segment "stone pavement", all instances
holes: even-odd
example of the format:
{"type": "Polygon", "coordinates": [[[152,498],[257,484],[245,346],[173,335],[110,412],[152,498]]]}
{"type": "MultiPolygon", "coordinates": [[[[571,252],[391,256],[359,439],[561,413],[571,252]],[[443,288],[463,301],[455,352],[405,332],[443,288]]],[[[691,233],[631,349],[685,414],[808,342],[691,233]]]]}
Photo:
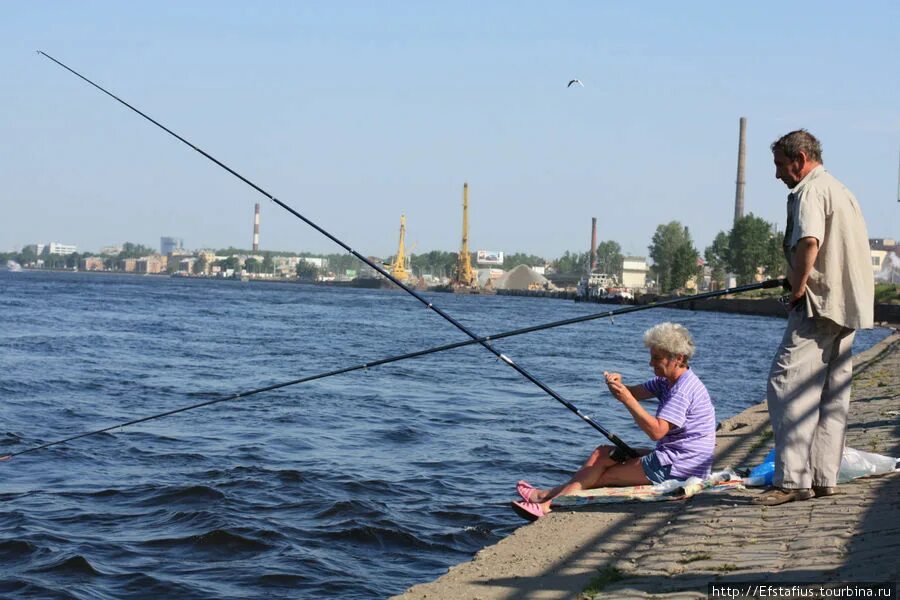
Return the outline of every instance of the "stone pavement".
{"type": "MultiPolygon", "coordinates": [[[[720,494],[702,494],[681,502],[599,504],[568,511],[559,510],[533,524],[522,527],[501,542],[479,552],[472,561],[453,568],[437,581],[415,586],[397,598],[509,599],[578,598],[707,598],[708,582],[798,583],[803,582],[898,582],[900,575],[900,477],[897,473],[841,484],[839,495],[771,507],[752,506],[750,500],[759,490],[733,490],[720,494]]],[[[879,344],[856,357],[847,445],[857,449],[896,457],[900,455],[900,334],[895,333],[879,344]]],[[[716,468],[759,464],[773,444],[766,406],[765,402],[721,423],[716,450],[716,468]]]]}

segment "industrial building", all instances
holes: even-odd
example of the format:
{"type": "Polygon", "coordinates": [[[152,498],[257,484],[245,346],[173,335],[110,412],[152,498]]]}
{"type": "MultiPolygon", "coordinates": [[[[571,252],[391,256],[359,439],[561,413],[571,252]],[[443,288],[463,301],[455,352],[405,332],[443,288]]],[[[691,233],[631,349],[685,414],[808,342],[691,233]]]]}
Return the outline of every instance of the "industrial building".
{"type": "Polygon", "coordinates": [[[649,272],[649,268],[645,257],[624,257],[623,262],[621,284],[626,288],[633,291],[645,291],[647,276],[649,272]]]}

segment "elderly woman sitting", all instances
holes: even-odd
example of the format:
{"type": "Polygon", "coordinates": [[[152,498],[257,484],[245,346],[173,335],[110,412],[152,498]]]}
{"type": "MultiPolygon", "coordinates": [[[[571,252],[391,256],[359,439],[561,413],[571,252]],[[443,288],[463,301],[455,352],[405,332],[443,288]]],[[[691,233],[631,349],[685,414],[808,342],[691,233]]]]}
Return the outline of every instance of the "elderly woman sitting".
{"type": "Polygon", "coordinates": [[[619,462],[610,456],[615,446],[597,447],[580,469],[565,483],[551,489],[539,489],[524,481],[518,481],[517,490],[523,501],[512,502],[514,510],[524,518],[534,520],[550,512],[552,498],[598,487],[656,484],[668,479],[686,479],[691,476],[706,477],[710,473],[715,442],[715,411],[706,388],[687,364],[696,350],[691,335],[685,327],[672,323],[661,323],[645,332],[644,343],[649,349],[650,361],[655,377],[642,384],[628,386],[623,383],[620,374],[604,372],[605,381],[612,395],[628,409],[638,426],[656,443],[655,449],[640,449],[641,456],[619,462]],[[638,402],[656,397],[659,401],[655,416],[651,416],[638,402]]]}

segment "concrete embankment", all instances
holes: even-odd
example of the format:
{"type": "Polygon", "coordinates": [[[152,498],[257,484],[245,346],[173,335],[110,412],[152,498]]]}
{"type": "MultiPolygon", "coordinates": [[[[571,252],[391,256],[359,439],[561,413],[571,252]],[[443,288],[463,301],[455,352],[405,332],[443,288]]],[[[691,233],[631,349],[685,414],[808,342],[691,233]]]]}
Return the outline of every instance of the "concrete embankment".
{"type": "MultiPolygon", "coordinates": [[[[707,598],[708,583],[898,582],[900,570],[900,475],[896,474],[860,479],[840,486],[839,495],[771,507],[754,506],[749,502],[758,490],[734,490],[721,494],[700,494],[684,501],[592,505],[573,510],[558,510],[534,523],[520,528],[498,544],[482,549],[470,562],[451,568],[448,573],[434,582],[417,585],[396,599],[477,599],[488,600],[590,598],[707,598]]],[[[855,368],[847,441],[849,447],[895,457],[900,456],[900,334],[895,333],[854,359],[855,368]]],[[[771,431],[765,402],[723,422],[718,434],[715,469],[759,463],[771,446],[771,431]]]]}
{"type": "MultiPolygon", "coordinates": [[[[670,307],[691,310],[709,311],[762,316],[774,316],[786,319],[787,313],[784,304],[775,298],[711,298],[704,300],[690,300],[670,307]]],[[[874,308],[874,318],[876,323],[895,324],[900,324],[900,305],[884,304],[876,304],[874,308]]]]}
{"type": "MultiPolygon", "coordinates": [[[[671,304],[668,308],[717,312],[786,318],[787,314],[784,304],[774,297],[753,298],[729,296],[695,300],[685,295],[682,302],[671,304]]],[[[499,290],[497,294],[506,295],[540,297],[568,300],[576,300],[575,292],[531,290],[499,290]]],[[[900,325],[900,304],[876,304],[874,308],[875,323],[900,325]]],[[[644,295],[632,304],[647,305],[662,301],[668,301],[678,297],[672,296],[657,297],[644,295]]],[[[589,302],[615,307],[617,303],[592,300],[589,302]]]]}

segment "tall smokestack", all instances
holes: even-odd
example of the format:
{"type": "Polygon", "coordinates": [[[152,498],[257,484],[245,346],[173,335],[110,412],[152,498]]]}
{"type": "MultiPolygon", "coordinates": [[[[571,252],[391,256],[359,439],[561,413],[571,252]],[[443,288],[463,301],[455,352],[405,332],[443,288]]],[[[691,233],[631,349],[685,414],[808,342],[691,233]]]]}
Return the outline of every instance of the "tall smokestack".
{"type": "Polygon", "coordinates": [[[734,210],[734,221],[736,222],[744,216],[744,197],[745,175],[746,141],[746,118],[741,116],[740,121],[739,146],[736,185],[735,205],[734,210]]]}
{"type": "Polygon", "coordinates": [[[590,262],[590,269],[589,274],[593,272],[596,268],[597,262],[597,218],[593,216],[592,221],[592,229],[590,262]]]}
{"type": "Polygon", "coordinates": [[[255,213],[254,222],[253,237],[252,248],[253,252],[259,252],[259,237],[260,215],[260,204],[256,202],[255,207],[255,213]]]}

